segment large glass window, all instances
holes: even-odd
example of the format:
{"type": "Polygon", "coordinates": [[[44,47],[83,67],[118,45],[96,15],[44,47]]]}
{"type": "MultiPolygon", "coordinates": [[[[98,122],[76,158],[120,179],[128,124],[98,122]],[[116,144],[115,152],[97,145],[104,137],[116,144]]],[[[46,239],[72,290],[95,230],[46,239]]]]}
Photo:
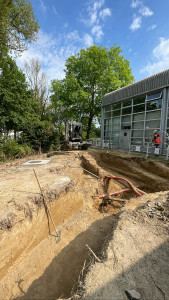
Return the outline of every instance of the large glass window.
{"type": "Polygon", "coordinates": [[[122,116],[122,121],[123,123],[127,122],[131,123],[131,115],[126,115],[128,116],[122,116]]]}
{"type": "Polygon", "coordinates": [[[146,121],[146,129],[155,129],[160,128],[160,120],[152,120],[150,121],[146,121]]]}
{"type": "Polygon", "coordinates": [[[111,111],[109,112],[105,112],[105,118],[111,118],[111,111]]]}
{"type": "MultiPolygon", "coordinates": [[[[149,129],[150,130],[146,130],[145,133],[145,137],[147,141],[151,142],[152,140],[153,135],[153,131],[149,129]]],[[[157,129],[158,131],[158,128],[157,129]]]]}
{"type": "Polygon", "coordinates": [[[152,93],[147,95],[146,100],[153,100],[162,98],[162,92],[161,91],[153,94],[152,93]]]}
{"type": "Polygon", "coordinates": [[[107,105],[106,107],[105,105],[105,112],[110,111],[111,111],[112,107],[111,105],[107,105]]]}
{"type": "Polygon", "coordinates": [[[143,137],[143,130],[137,129],[138,130],[133,130],[132,133],[132,137],[143,137]]]}
{"type": "Polygon", "coordinates": [[[113,116],[120,116],[121,110],[120,109],[118,110],[114,110],[113,112],[113,116]]]}
{"type": "Polygon", "coordinates": [[[146,118],[147,120],[154,119],[160,119],[161,117],[161,110],[158,110],[156,111],[147,112],[146,114],[146,118]]]}
{"type": "Polygon", "coordinates": [[[111,136],[111,132],[109,131],[105,131],[104,138],[105,140],[109,140],[111,136]]]}
{"type": "Polygon", "coordinates": [[[131,115],[126,115],[128,116],[122,116],[121,123],[121,128],[124,129],[130,129],[131,127],[131,115]]]}
{"type": "Polygon", "coordinates": [[[119,142],[119,131],[113,131],[112,134],[112,142],[116,144],[120,143],[119,142]]]}
{"type": "Polygon", "coordinates": [[[146,105],[148,112],[150,110],[154,110],[161,109],[162,105],[162,100],[161,99],[159,100],[148,101],[146,105]]]}
{"type": "Polygon", "coordinates": [[[142,105],[137,105],[133,107],[133,113],[135,113],[145,111],[145,104],[140,104],[142,105]]]}
{"type": "Polygon", "coordinates": [[[120,130],[120,117],[115,117],[117,118],[113,118],[112,121],[112,130],[120,130]]]}
{"type": "Polygon", "coordinates": [[[122,110],[122,115],[131,114],[132,108],[133,107],[123,107],[122,110]]]}
{"type": "Polygon", "coordinates": [[[113,110],[120,109],[121,107],[121,102],[113,104],[113,110]]]}
{"type": "Polygon", "coordinates": [[[132,100],[127,100],[122,103],[123,107],[130,106],[131,106],[132,102],[132,100]]]}
{"type": "Polygon", "coordinates": [[[142,137],[132,137],[131,140],[131,144],[134,145],[142,145],[143,139],[142,137]]]}
{"type": "MultiPolygon", "coordinates": [[[[132,144],[139,145],[143,144],[143,142],[150,142],[152,134],[155,129],[160,130],[161,126],[161,121],[162,97],[162,92],[158,90],[156,92],[148,93],[141,96],[135,97],[132,99],[127,99],[121,102],[114,103],[105,107],[105,111],[104,134],[105,139],[111,139],[112,142],[118,144],[120,139],[121,130],[127,129],[131,129],[131,140],[132,144]]],[[[167,130],[169,133],[169,108],[168,110],[167,130]]]]}
{"type": "Polygon", "coordinates": [[[120,117],[117,117],[115,118],[112,119],[112,124],[120,124],[120,117]]]}
{"type": "Polygon", "coordinates": [[[133,121],[137,121],[144,120],[145,113],[137,113],[139,114],[134,114],[133,117],[133,121]]]}
{"type": "Polygon", "coordinates": [[[133,105],[140,104],[144,103],[145,101],[145,96],[141,96],[143,97],[138,97],[133,99],[133,105]]]}
{"type": "Polygon", "coordinates": [[[144,121],[140,121],[138,122],[133,122],[132,124],[132,128],[135,129],[144,129],[144,121]]]}

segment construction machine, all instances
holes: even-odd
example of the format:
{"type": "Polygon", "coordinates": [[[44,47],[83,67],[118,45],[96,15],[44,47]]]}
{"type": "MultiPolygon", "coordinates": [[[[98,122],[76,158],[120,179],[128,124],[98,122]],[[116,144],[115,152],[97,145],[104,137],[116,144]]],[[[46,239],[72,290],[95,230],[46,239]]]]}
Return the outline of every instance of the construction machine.
{"type": "Polygon", "coordinates": [[[66,120],[65,123],[65,134],[63,144],[61,145],[61,149],[64,150],[73,150],[77,149],[80,150],[86,150],[92,145],[87,141],[82,141],[82,125],[80,122],[70,121],[71,120],[66,120]]]}

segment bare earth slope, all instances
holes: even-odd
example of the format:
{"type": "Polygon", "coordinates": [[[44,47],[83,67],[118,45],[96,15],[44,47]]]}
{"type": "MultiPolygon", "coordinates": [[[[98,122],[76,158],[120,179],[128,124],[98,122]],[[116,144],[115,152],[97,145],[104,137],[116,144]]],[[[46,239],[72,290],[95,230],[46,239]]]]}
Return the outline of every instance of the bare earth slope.
{"type": "MultiPolygon", "coordinates": [[[[144,300],[168,299],[169,292],[168,271],[168,220],[169,216],[168,205],[168,193],[169,165],[122,153],[94,150],[88,151],[61,152],[51,156],[44,155],[31,157],[5,164],[0,164],[0,300],[15,299],[19,300],[24,299],[46,300],[67,299],[71,297],[90,299],[114,299],[118,300],[132,299],[128,291],[132,290],[144,300]],[[140,197],[127,192],[116,196],[126,200],[126,204],[116,201],[109,202],[106,207],[102,205],[102,201],[97,198],[105,192],[105,187],[103,179],[106,174],[110,174],[124,177],[150,194],[140,197]],[[23,167],[22,163],[30,159],[34,160],[49,159],[49,163],[45,165],[23,167]],[[81,288],[82,284],[81,280],[94,258],[94,254],[101,259],[102,263],[92,265],[86,277],[84,290],[84,296],[81,288]],[[44,198],[49,209],[55,225],[55,230],[51,219],[44,206],[44,198]],[[43,199],[35,174],[35,172],[43,192],[43,199]],[[106,250],[107,259],[103,259],[106,250]],[[90,171],[85,172],[84,168],[90,171]]],[[[111,182],[110,191],[117,191],[122,187],[116,182],[111,182]]]]}
{"type": "Polygon", "coordinates": [[[126,205],[117,219],[116,224],[114,228],[112,237],[108,245],[107,252],[107,257],[105,261],[101,263],[95,263],[91,268],[86,277],[84,286],[85,292],[82,299],[89,300],[102,300],[126,300],[130,299],[153,300],[169,300],[169,211],[169,193],[163,192],[149,196],[143,196],[141,207],[136,209],[130,199],[130,204],[126,205]],[[164,217],[159,213],[163,210],[164,217]],[[147,200],[146,204],[143,203],[147,200]]]}

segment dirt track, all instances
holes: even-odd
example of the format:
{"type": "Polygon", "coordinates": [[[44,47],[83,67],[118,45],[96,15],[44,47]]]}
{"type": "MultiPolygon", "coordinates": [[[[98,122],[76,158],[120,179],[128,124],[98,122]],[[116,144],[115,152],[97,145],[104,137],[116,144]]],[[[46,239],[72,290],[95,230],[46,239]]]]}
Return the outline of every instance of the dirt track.
{"type": "MultiPolygon", "coordinates": [[[[137,198],[135,194],[127,192],[116,196],[125,199],[133,198],[122,209],[130,213],[147,202],[156,199],[158,194],[153,192],[168,191],[169,165],[122,153],[94,150],[89,150],[89,153],[81,151],[62,153],[49,157],[45,155],[32,157],[31,160],[47,159],[51,160],[47,165],[22,167],[22,163],[30,158],[0,165],[0,205],[1,209],[0,218],[1,235],[0,240],[0,252],[1,256],[0,269],[1,286],[0,291],[1,299],[47,299],[68,298],[75,293],[82,269],[86,270],[93,257],[86,244],[92,249],[97,256],[102,257],[108,240],[118,224],[120,208],[124,205],[116,201],[109,203],[101,209],[101,201],[96,196],[103,194],[105,190],[103,179],[104,175],[109,174],[125,177],[145,191],[152,194],[137,198]],[[57,229],[57,237],[50,219],[46,214],[38,184],[32,169],[34,168],[38,178],[57,229]],[[95,174],[99,179],[83,171],[82,167],[95,174]]],[[[161,239],[166,240],[167,234],[168,219],[166,210],[165,218],[160,223],[163,228],[161,239]]],[[[168,192],[159,193],[161,201],[168,202],[168,192]]],[[[122,187],[118,184],[111,181],[110,190],[115,191],[122,187]]],[[[86,297],[90,297],[96,290],[93,283],[93,290],[89,291],[86,285],[86,297]]],[[[158,240],[153,245],[159,246],[162,240],[158,240]]],[[[147,247],[146,254],[151,250],[147,247]]],[[[110,298],[120,300],[121,298],[110,298]]],[[[149,216],[147,221],[151,221],[149,216]]],[[[126,223],[128,228],[130,224],[126,223]]],[[[129,231],[126,236],[130,235],[129,231]]]]}

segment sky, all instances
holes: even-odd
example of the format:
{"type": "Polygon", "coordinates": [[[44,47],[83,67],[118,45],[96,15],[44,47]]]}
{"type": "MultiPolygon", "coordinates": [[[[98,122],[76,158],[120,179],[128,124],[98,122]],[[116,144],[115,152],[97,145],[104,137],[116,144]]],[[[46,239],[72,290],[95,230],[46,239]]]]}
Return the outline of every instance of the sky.
{"type": "Polygon", "coordinates": [[[130,61],[130,66],[136,82],[140,80],[169,68],[169,19],[168,15],[169,9],[169,0],[163,0],[159,1],[155,0],[63,0],[30,0],[34,9],[34,13],[40,25],[40,29],[37,42],[30,45],[28,50],[23,53],[21,57],[17,58],[17,63],[20,68],[23,68],[25,60],[29,62],[31,58],[39,59],[43,70],[47,75],[49,80],[58,79],[64,79],[64,74],[65,62],[67,58],[79,52],[81,48],[86,49],[94,44],[96,45],[110,48],[115,45],[121,47],[124,58],[130,61]]]}

